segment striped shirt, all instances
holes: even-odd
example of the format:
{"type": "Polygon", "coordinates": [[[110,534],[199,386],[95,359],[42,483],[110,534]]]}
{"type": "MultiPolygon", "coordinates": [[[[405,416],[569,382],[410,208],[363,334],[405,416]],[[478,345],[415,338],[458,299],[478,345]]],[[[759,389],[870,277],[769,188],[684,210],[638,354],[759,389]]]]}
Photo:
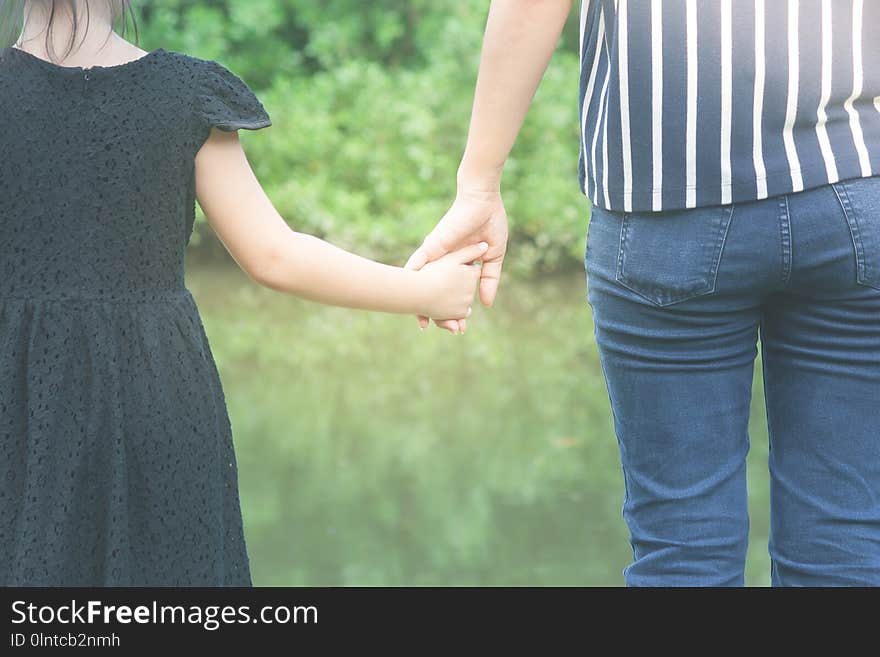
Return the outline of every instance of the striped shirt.
{"type": "Polygon", "coordinates": [[[597,206],[620,211],[658,211],[754,200],[857,177],[880,174],[880,0],[583,0],[581,8],[580,79],[581,148],[579,174],[582,190],[597,206]]]}

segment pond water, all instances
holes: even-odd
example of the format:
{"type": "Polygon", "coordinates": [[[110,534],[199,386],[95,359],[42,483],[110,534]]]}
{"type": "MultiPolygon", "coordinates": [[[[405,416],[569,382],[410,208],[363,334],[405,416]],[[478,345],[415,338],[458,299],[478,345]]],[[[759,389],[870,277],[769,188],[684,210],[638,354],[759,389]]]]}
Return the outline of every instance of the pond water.
{"type": "MultiPolygon", "coordinates": [[[[421,334],[412,318],[320,307],[257,286],[234,266],[190,262],[187,283],[197,300],[222,378],[235,437],[247,539],[255,585],[620,585],[631,551],[621,513],[623,488],[609,403],[596,351],[582,273],[529,281],[506,279],[494,309],[476,308],[466,336],[453,336],[434,328],[421,334]]],[[[755,586],[769,582],[767,444],[759,359],[755,369],[749,464],[751,536],[746,582],[755,586]]]]}

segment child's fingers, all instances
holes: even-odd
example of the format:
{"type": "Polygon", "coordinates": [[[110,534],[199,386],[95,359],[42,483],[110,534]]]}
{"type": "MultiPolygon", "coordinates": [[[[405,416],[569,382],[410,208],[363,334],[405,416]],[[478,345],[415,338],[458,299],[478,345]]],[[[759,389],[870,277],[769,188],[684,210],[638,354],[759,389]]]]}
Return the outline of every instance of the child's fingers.
{"type": "Polygon", "coordinates": [[[418,322],[420,329],[424,330],[428,328],[429,324],[429,318],[424,316],[418,316],[418,322]]]}
{"type": "Polygon", "coordinates": [[[478,259],[488,251],[488,245],[485,241],[480,243],[467,246],[451,253],[448,257],[461,264],[468,264],[478,259]]]}
{"type": "Polygon", "coordinates": [[[459,324],[458,320],[444,320],[436,321],[435,319],[435,324],[440,328],[445,329],[453,333],[457,333],[459,330],[459,324]]]}

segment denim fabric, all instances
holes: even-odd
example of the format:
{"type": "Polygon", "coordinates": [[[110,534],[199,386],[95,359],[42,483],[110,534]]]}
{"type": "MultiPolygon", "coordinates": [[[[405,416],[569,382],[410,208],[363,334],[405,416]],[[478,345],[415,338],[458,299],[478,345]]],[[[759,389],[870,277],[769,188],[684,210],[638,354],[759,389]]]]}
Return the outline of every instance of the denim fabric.
{"type": "Polygon", "coordinates": [[[626,585],[743,585],[748,532],[746,462],[753,367],[760,335],[770,444],[772,585],[880,585],[880,177],[849,180],[759,201],[657,213],[620,213],[594,207],[589,224],[585,262],[594,331],[613,415],[625,481],[624,517],[630,530],[634,561],[624,570],[626,585]]]}

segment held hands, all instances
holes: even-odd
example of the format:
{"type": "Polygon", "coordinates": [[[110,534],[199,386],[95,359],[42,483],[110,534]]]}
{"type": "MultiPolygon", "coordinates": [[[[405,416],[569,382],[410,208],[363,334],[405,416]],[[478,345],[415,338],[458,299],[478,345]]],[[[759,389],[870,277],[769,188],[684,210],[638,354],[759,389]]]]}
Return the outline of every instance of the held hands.
{"type": "MultiPolygon", "coordinates": [[[[507,217],[499,189],[493,185],[473,186],[460,184],[457,196],[452,206],[404,266],[409,269],[421,270],[434,260],[440,262],[447,253],[478,242],[487,243],[488,247],[482,257],[482,268],[474,269],[480,280],[480,301],[490,307],[494,301],[499,283],[508,237],[507,217]]],[[[466,331],[466,318],[470,312],[445,313],[426,313],[419,317],[419,326],[425,328],[428,324],[428,317],[432,318],[438,326],[456,334],[466,331]]]]}
{"type": "Polygon", "coordinates": [[[425,289],[425,300],[422,311],[428,316],[439,320],[450,319],[456,320],[470,315],[476,285],[480,277],[481,266],[473,263],[481,258],[490,246],[486,243],[482,242],[478,244],[467,246],[424,265],[418,273],[425,289]]]}

